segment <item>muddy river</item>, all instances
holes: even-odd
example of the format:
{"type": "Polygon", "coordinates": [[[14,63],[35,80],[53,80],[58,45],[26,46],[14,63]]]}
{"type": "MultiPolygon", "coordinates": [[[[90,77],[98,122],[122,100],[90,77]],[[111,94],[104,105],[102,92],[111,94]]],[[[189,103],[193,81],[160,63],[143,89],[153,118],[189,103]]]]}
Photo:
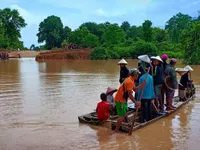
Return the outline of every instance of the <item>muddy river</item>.
{"type": "MultiPolygon", "coordinates": [[[[99,96],[101,92],[105,92],[108,86],[117,88],[119,84],[118,80],[119,76],[119,66],[117,64],[118,60],[99,61],[81,60],[72,60],[37,62],[31,58],[16,60],[0,61],[0,150],[72,150],[89,149],[94,150],[98,149],[103,150],[112,149],[117,150],[146,149],[150,150],[163,149],[165,150],[174,149],[186,150],[184,149],[196,150],[200,150],[200,97],[199,93],[200,89],[200,66],[192,66],[194,70],[192,77],[196,84],[197,90],[196,98],[184,106],[175,113],[167,117],[134,132],[132,136],[122,133],[116,133],[108,128],[102,127],[79,124],[77,116],[93,111],[99,101],[99,96]]],[[[138,60],[128,60],[128,68],[136,67],[138,60]]],[[[184,66],[181,62],[176,66],[181,67],[184,66]]]]}

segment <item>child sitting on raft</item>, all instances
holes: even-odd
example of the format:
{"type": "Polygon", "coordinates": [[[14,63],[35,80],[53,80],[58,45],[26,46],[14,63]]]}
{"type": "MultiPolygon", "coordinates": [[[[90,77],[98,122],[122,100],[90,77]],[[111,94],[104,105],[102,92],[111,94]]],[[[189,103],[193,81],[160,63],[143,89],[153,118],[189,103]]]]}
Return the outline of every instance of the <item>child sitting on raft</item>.
{"type": "Polygon", "coordinates": [[[97,116],[100,121],[103,121],[108,119],[110,115],[110,105],[107,101],[107,95],[104,93],[103,92],[100,96],[100,97],[102,101],[97,104],[97,106],[96,110],[97,116]]]}

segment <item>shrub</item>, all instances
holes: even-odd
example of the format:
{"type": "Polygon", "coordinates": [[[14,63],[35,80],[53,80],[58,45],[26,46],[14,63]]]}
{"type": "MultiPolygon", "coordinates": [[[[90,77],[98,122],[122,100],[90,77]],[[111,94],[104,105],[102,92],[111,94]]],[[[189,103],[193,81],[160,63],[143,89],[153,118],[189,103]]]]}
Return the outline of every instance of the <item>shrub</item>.
{"type": "Polygon", "coordinates": [[[180,44],[174,44],[167,42],[163,42],[155,44],[157,45],[158,49],[159,52],[166,51],[167,51],[170,52],[168,51],[175,52],[182,52],[183,53],[182,49],[180,44]]]}
{"type": "Polygon", "coordinates": [[[115,50],[118,54],[120,58],[131,58],[131,54],[133,50],[133,48],[131,47],[116,47],[115,50]]]}
{"type": "Polygon", "coordinates": [[[166,54],[171,58],[179,58],[179,59],[184,57],[184,54],[181,52],[165,51],[163,51],[159,53],[160,57],[162,54],[166,54]]]}
{"type": "Polygon", "coordinates": [[[132,55],[132,58],[137,58],[137,56],[146,54],[150,56],[157,55],[158,51],[158,49],[155,44],[148,42],[146,42],[142,40],[138,40],[134,45],[134,48],[131,55],[132,55]]]}
{"type": "Polygon", "coordinates": [[[107,50],[108,58],[111,59],[120,59],[120,58],[119,54],[115,51],[111,50],[107,50]]]}
{"type": "Polygon", "coordinates": [[[106,49],[102,47],[96,47],[91,53],[89,57],[89,59],[94,60],[96,60],[107,59],[108,57],[106,49]]]}

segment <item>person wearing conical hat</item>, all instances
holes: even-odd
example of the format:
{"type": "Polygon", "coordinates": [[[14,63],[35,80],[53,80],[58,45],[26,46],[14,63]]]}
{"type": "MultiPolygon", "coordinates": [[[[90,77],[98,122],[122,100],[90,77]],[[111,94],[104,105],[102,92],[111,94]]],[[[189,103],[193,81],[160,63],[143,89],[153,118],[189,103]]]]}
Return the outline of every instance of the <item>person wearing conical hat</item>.
{"type": "Polygon", "coordinates": [[[164,100],[162,99],[161,90],[162,86],[164,82],[164,78],[163,71],[161,65],[163,62],[161,58],[159,57],[161,56],[157,56],[155,57],[151,57],[153,69],[153,73],[154,85],[155,95],[156,99],[155,103],[156,101],[156,106],[160,108],[161,111],[164,111],[164,100]]]}
{"type": "MultiPolygon", "coordinates": [[[[193,70],[189,65],[184,68],[182,69],[186,72],[182,73],[182,75],[180,81],[180,83],[183,87],[184,89],[189,88],[190,89],[194,87],[193,82],[193,80],[191,78],[191,71],[193,71],[193,70]]],[[[186,100],[186,98],[182,99],[181,98],[179,99],[183,101],[186,100]]]]}
{"type": "Polygon", "coordinates": [[[189,82],[188,74],[188,70],[184,68],[176,68],[176,71],[181,77],[179,85],[178,96],[179,94],[179,101],[185,101],[186,99],[186,93],[185,89],[187,86],[188,80],[189,82]]]}
{"type": "MultiPolygon", "coordinates": [[[[152,74],[152,70],[151,61],[148,55],[142,55],[138,56],[138,58],[139,62],[140,60],[140,64],[137,65],[139,65],[138,68],[139,70],[142,74],[145,73],[145,69],[150,67],[150,68],[149,72],[151,76],[152,74]]],[[[140,79],[140,76],[139,77],[140,79]]]]}
{"type": "Polygon", "coordinates": [[[118,63],[119,66],[120,64],[120,76],[119,81],[121,85],[125,79],[129,76],[129,71],[127,67],[125,66],[128,64],[125,59],[121,59],[118,63]]]}
{"type": "Polygon", "coordinates": [[[178,68],[177,67],[176,72],[181,76],[180,83],[185,89],[187,86],[187,84],[189,80],[189,74],[188,76],[189,72],[187,69],[183,68],[178,68]]]}
{"type": "Polygon", "coordinates": [[[111,109],[111,115],[116,115],[117,114],[116,110],[116,106],[113,95],[117,90],[117,89],[112,88],[108,87],[106,93],[107,97],[107,101],[110,105],[111,109]]]}

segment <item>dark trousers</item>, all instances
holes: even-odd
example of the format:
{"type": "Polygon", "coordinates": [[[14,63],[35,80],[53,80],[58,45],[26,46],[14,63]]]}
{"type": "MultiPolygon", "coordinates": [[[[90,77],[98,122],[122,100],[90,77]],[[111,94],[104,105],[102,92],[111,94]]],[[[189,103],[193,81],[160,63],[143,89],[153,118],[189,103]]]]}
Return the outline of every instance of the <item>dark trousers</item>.
{"type": "Polygon", "coordinates": [[[141,102],[142,115],[141,116],[141,122],[143,122],[148,121],[152,119],[152,102],[151,104],[152,99],[142,99],[141,102]]]}

